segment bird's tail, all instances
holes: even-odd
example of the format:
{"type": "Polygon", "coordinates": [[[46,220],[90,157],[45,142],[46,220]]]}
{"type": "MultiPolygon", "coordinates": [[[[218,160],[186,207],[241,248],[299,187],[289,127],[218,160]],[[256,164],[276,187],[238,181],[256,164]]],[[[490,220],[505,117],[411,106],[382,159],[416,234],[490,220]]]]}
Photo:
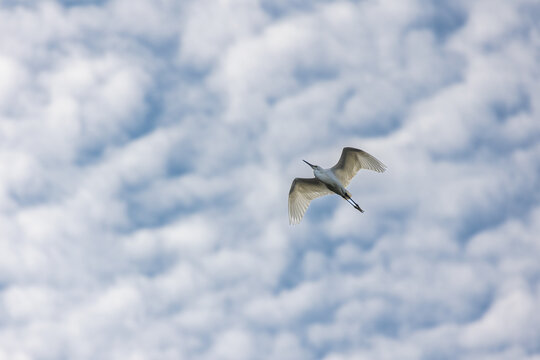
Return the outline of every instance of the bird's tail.
{"type": "Polygon", "coordinates": [[[351,197],[350,193],[347,192],[345,196],[344,197],[351,205],[362,213],[365,211],[360,208],[360,207],[351,197]]]}

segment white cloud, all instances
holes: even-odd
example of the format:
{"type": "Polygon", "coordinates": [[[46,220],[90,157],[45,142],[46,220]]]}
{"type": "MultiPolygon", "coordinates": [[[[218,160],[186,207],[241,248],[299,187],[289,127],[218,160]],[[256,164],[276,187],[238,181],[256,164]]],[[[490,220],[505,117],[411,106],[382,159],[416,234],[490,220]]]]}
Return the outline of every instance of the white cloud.
{"type": "Polygon", "coordinates": [[[539,29],[533,20],[539,11],[534,1],[453,3],[414,1],[329,2],[201,1],[114,1],[66,5],[60,2],[7,3],[0,7],[0,274],[0,358],[21,359],[260,359],[531,358],[538,357],[536,304],[539,299],[538,197],[540,148],[537,120],[540,101],[537,55],[539,29]],[[340,199],[327,197],[314,201],[301,225],[288,227],[286,200],[291,179],[312,174],[300,159],[332,166],[344,145],[362,147],[389,165],[386,174],[361,172],[349,188],[366,213],[361,215],[340,199]]]}
{"type": "Polygon", "coordinates": [[[509,294],[503,295],[487,312],[481,319],[465,328],[462,338],[463,343],[469,347],[489,348],[505,346],[510,346],[513,344],[518,344],[523,345],[525,349],[529,349],[534,350],[537,346],[538,320],[534,310],[535,306],[538,302],[538,298],[523,291],[516,291],[509,294]]]}
{"type": "Polygon", "coordinates": [[[211,358],[218,359],[249,359],[254,358],[256,349],[254,347],[250,335],[246,331],[238,330],[229,330],[218,336],[212,348],[211,353],[212,353],[211,358]]]}
{"type": "Polygon", "coordinates": [[[281,333],[276,336],[275,339],[272,352],[266,357],[269,359],[274,359],[279,358],[285,360],[302,359],[306,359],[310,357],[308,352],[303,348],[298,338],[294,334],[285,332],[286,333],[281,333]]]}
{"type": "Polygon", "coordinates": [[[256,2],[244,0],[226,1],[205,1],[191,2],[185,17],[184,29],[181,34],[181,40],[179,57],[181,61],[185,61],[196,67],[210,64],[218,60],[228,48],[261,30],[268,22],[266,15],[256,2]]]}
{"type": "Polygon", "coordinates": [[[24,86],[27,80],[28,75],[25,68],[13,59],[9,57],[0,57],[0,77],[3,79],[0,86],[0,107],[8,106],[11,102],[16,101],[16,94],[20,87],[24,86]]]}

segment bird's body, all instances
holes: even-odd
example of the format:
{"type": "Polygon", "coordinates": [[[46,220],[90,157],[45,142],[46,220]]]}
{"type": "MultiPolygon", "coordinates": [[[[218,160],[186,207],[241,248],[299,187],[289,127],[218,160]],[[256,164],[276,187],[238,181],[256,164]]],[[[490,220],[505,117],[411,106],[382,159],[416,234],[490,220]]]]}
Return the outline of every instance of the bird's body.
{"type": "Polygon", "coordinates": [[[347,195],[348,193],[344,186],[343,186],[339,180],[332,171],[331,169],[319,169],[315,168],[313,172],[316,179],[322,182],[331,191],[343,197],[347,195]]]}
{"type": "Polygon", "coordinates": [[[289,223],[296,224],[300,222],[311,201],[315,198],[333,193],[340,195],[359,211],[364,212],[360,207],[352,198],[346,187],[358,171],[363,168],[373,170],[379,172],[383,172],[387,169],[384,164],[371,155],[364,151],[350,147],[345,147],[337,164],[330,169],[324,169],[319,166],[311,164],[304,160],[313,170],[315,178],[295,178],[291,186],[289,194],[289,223]]]}

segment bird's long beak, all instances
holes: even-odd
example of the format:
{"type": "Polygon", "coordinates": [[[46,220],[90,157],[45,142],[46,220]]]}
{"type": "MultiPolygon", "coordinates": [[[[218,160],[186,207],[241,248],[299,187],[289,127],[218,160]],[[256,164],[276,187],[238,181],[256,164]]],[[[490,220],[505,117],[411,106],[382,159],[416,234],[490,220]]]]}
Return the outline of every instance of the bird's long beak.
{"type": "Polygon", "coordinates": [[[314,165],[313,165],[308,162],[304,160],[302,160],[312,168],[314,168],[314,165]]]}

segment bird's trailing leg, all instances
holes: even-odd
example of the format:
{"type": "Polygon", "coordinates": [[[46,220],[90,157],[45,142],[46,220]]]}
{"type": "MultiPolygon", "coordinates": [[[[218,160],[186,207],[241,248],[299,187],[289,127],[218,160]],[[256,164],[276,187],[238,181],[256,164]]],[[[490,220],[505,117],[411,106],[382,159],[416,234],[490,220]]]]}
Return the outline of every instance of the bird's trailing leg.
{"type": "Polygon", "coordinates": [[[352,206],[358,210],[363,213],[364,212],[357,203],[353,200],[349,194],[346,194],[344,197],[344,199],[348,201],[352,206]]]}

